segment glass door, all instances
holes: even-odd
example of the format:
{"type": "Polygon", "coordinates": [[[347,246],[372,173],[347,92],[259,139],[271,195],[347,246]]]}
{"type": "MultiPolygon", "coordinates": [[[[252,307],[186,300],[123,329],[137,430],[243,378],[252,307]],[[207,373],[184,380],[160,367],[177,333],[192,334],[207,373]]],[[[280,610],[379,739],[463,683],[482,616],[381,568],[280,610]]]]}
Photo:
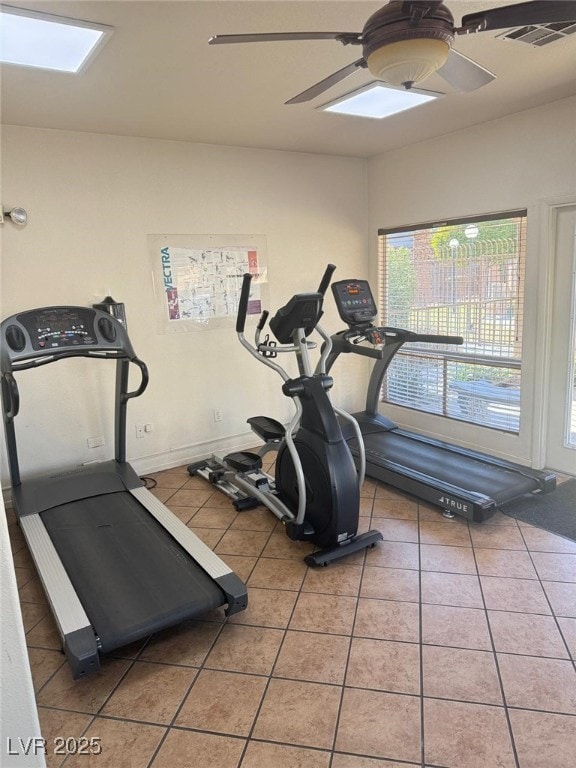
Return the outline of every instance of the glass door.
{"type": "Polygon", "coordinates": [[[546,450],[546,467],[576,476],[576,205],[557,208],[555,234],[552,324],[552,334],[550,348],[550,369],[546,450]]]}

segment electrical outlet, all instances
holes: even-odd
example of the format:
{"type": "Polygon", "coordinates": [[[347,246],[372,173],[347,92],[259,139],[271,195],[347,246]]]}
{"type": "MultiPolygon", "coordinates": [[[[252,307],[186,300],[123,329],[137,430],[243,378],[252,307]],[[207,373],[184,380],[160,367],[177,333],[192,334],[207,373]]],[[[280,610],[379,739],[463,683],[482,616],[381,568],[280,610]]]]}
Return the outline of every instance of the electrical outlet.
{"type": "Polygon", "coordinates": [[[145,426],[146,425],[136,425],[135,428],[136,438],[144,438],[146,433],[145,426]]]}
{"type": "Polygon", "coordinates": [[[222,414],[222,410],[220,409],[214,409],[213,414],[215,423],[216,422],[221,422],[223,417],[222,414]]]}
{"type": "Polygon", "coordinates": [[[98,437],[87,438],[87,446],[91,449],[100,447],[105,445],[105,441],[103,436],[96,436],[98,437]]]}

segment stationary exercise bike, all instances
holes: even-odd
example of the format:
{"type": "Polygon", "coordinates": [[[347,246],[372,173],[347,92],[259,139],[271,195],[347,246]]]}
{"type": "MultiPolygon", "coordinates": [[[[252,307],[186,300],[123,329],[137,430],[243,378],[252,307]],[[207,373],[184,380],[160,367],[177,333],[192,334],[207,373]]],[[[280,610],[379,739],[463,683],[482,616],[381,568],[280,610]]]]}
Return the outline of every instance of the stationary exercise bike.
{"type": "Polygon", "coordinates": [[[354,418],[331,403],[328,394],[334,380],[325,373],[325,364],[331,348],[330,338],[319,325],[324,297],[335,267],[328,265],[317,292],[296,294],[270,319],[269,327],[277,341],[260,337],[270,314],[264,310],[256,329],[254,345],[245,338],[244,333],[252,275],[244,274],[236,326],[240,343],[258,360],[279,374],[283,381],[282,391],[294,404],[295,412],[287,428],[266,417],[255,417],[248,420],[253,430],[265,441],[264,450],[259,453],[243,451],[229,454],[220,459],[215,457],[189,465],[189,474],[203,476],[232,498],[235,507],[240,510],[263,503],[281,520],[290,539],[313,542],[321,549],[305,557],[305,562],[310,566],[327,565],[338,558],[374,545],[383,538],[377,529],[358,535],[360,488],[364,478],[364,466],[360,460],[358,472],[340,427],[338,416],[348,422],[362,445],[360,430],[354,418]],[[325,342],[320,360],[314,373],[308,352],[317,345],[307,339],[315,330],[325,342]],[[293,378],[275,360],[282,353],[295,353],[300,376],[293,378]],[[262,471],[262,454],[271,448],[277,449],[274,479],[262,471]]]}

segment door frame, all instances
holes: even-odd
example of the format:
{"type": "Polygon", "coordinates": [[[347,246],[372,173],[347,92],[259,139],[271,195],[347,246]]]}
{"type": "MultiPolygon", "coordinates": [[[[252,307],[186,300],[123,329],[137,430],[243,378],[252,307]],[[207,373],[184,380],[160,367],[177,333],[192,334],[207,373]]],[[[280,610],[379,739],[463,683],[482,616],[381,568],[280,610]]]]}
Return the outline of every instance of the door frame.
{"type": "Polygon", "coordinates": [[[548,412],[548,404],[550,393],[551,369],[551,350],[553,326],[554,288],[557,255],[556,248],[556,230],[559,212],[564,209],[576,206],[576,194],[540,200],[539,231],[539,260],[537,273],[539,285],[538,293],[536,341],[537,351],[535,363],[533,414],[532,466],[542,468],[546,462],[549,425],[548,412]]]}

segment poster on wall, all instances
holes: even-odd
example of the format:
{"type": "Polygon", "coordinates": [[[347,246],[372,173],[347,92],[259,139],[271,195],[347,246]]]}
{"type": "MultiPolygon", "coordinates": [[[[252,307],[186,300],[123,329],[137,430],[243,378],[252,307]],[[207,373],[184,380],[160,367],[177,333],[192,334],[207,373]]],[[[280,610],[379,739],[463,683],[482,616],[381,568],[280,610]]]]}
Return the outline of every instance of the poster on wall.
{"type": "Polygon", "coordinates": [[[244,273],[253,275],[248,306],[248,319],[260,316],[267,298],[263,294],[267,288],[266,240],[264,236],[243,235],[150,235],[148,239],[152,260],[152,273],[157,304],[160,332],[166,333],[231,327],[235,325],[244,273]]]}

